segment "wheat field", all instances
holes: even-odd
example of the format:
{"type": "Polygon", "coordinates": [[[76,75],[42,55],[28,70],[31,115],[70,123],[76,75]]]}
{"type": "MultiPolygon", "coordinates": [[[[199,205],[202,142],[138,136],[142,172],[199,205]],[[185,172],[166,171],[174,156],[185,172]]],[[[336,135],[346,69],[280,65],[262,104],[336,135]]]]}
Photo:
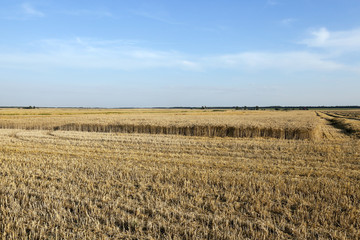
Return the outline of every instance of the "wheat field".
{"type": "Polygon", "coordinates": [[[142,109],[122,110],[72,109],[43,109],[39,110],[7,109],[3,109],[0,113],[0,128],[12,128],[32,130],[55,130],[103,132],[142,133],[216,137],[267,137],[285,139],[314,139],[319,137],[318,133],[319,119],[313,112],[303,112],[299,111],[289,112],[261,111],[227,111],[219,112],[219,110],[146,110],[142,109]]]}
{"type": "MultiPolygon", "coordinates": [[[[0,235],[2,239],[360,239],[360,144],[356,127],[351,133],[347,131],[345,125],[337,124],[337,112],[293,111],[286,112],[274,111],[146,110],[70,109],[0,109],[0,235]],[[179,131],[189,126],[196,127],[206,127],[207,131],[179,131]],[[229,128],[238,129],[248,134],[230,134],[229,128]],[[164,131],[170,126],[178,130],[164,131]],[[157,127],[163,127],[162,131],[152,131],[157,127]],[[126,131],[120,126],[130,126],[126,131]],[[141,126],[149,126],[140,132],[141,126]]],[[[346,119],[348,126],[357,126],[356,119],[346,119]]]]}

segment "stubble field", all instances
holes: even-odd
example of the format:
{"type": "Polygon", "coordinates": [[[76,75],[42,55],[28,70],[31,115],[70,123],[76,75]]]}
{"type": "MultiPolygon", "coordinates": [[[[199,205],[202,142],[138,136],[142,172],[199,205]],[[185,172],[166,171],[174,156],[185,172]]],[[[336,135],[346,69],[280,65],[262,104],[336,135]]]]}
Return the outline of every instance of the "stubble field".
{"type": "Polygon", "coordinates": [[[360,144],[357,129],[358,120],[337,112],[292,111],[288,112],[268,111],[130,110],[41,109],[27,110],[1,109],[0,115],[0,236],[4,239],[240,239],[360,239],[360,144]]]}

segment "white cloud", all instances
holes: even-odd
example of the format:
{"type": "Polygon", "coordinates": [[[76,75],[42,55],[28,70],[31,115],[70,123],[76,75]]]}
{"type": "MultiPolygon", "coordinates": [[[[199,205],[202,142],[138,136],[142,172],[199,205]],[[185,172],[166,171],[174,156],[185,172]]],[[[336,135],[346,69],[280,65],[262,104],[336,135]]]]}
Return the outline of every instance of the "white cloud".
{"type": "Polygon", "coordinates": [[[38,10],[30,4],[28,3],[23,3],[21,6],[22,11],[27,15],[35,16],[40,17],[42,17],[46,15],[42,12],[38,10]]]}
{"type": "Polygon", "coordinates": [[[304,40],[299,43],[304,44],[310,47],[327,48],[331,50],[354,51],[360,51],[360,29],[357,29],[345,31],[330,31],[325,28],[321,28],[311,32],[312,37],[304,40]]]}
{"type": "Polygon", "coordinates": [[[324,46],[324,45],[328,39],[329,39],[330,35],[329,31],[325,28],[320,28],[319,30],[313,31],[310,33],[314,36],[312,37],[314,38],[308,39],[304,41],[302,41],[310,46],[316,46],[314,47],[324,46]]]}

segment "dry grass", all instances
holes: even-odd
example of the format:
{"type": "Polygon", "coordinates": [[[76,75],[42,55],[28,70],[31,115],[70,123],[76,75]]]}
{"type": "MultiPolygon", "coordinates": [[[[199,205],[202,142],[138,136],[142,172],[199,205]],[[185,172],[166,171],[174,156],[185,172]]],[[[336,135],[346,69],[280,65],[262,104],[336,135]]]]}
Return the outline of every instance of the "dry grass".
{"type": "MultiPolygon", "coordinates": [[[[360,142],[341,133],[319,118],[320,130],[328,139],[320,141],[249,138],[215,138],[171,135],[132,134],[18,129],[0,129],[0,236],[5,239],[196,239],[360,239],[360,142]]],[[[309,112],[304,112],[305,119],[309,112]]]]}
{"type": "Polygon", "coordinates": [[[319,120],[314,112],[304,112],[300,111],[286,112],[264,111],[233,111],[215,112],[211,110],[204,111],[196,110],[109,110],[78,110],[74,109],[66,110],[62,109],[28,110],[4,110],[0,111],[0,128],[21,129],[81,131],[98,132],[145,133],[158,134],[170,134],[192,136],[223,137],[265,137],[285,139],[317,139],[319,136],[319,120]]]}

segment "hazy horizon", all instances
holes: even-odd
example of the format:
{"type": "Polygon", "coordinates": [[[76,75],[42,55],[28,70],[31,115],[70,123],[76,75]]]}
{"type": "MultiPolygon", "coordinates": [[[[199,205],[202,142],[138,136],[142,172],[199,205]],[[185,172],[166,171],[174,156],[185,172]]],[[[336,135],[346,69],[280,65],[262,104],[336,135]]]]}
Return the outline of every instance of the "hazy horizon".
{"type": "Polygon", "coordinates": [[[55,1],[51,0],[13,1],[5,0],[0,3],[0,26],[2,34],[0,41],[0,106],[82,107],[102,107],[106,108],[125,107],[230,106],[337,106],[360,105],[360,58],[360,1],[346,1],[332,0],[287,2],[282,0],[262,0],[247,2],[233,1],[108,1],[55,1]]]}

